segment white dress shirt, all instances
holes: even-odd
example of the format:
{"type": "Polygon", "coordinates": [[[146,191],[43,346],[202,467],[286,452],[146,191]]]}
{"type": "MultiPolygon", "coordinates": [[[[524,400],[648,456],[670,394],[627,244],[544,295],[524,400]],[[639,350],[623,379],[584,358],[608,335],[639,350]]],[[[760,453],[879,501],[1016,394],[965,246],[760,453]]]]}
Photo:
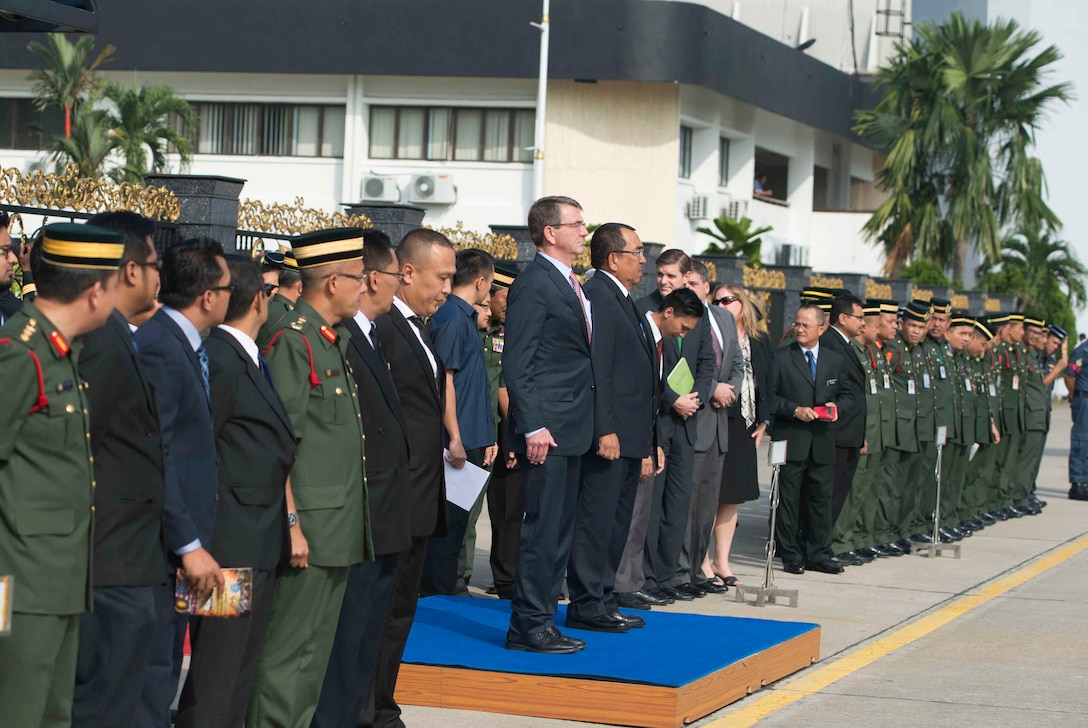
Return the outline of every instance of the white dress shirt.
{"type": "Polygon", "coordinates": [[[259,351],[256,342],[245,333],[237,328],[224,324],[220,324],[218,328],[235,338],[252,361],[259,369],[259,351]]]}
{"type": "MultiPolygon", "coordinates": [[[[570,282],[570,277],[573,273],[573,269],[552,257],[538,251],[538,254],[554,266],[568,283],[574,291],[574,286],[570,282]]],[[[591,322],[591,304],[588,298],[584,293],[578,297],[580,298],[586,320],[591,322]]],[[[593,333],[590,328],[590,335],[593,333]]]]}
{"type": "Polygon", "coordinates": [[[395,296],[393,302],[398,309],[407,320],[411,329],[415,334],[417,339],[425,352],[432,368],[432,375],[437,380],[438,369],[435,355],[423,340],[421,332],[416,325],[412,323],[411,318],[417,316],[407,304],[403,302],[400,298],[395,296]]]}

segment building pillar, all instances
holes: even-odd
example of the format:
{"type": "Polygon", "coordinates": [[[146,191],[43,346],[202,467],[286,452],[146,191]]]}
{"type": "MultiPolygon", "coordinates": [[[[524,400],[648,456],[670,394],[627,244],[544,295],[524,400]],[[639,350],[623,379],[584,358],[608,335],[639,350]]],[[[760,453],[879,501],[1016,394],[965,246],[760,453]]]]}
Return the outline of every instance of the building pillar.
{"type": "Polygon", "coordinates": [[[349,215],[364,215],[371,220],[374,227],[388,235],[394,246],[398,245],[405,235],[415,229],[419,229],[426,212],[424,208],[417,206],[398,203],[370,202],[362,202],[345,205],[349,215]]]}
{"type": "Polygon", "coordinates": [[[145,184],[163,188],[172,192],[179,199],[180,213],[177,223],[177,241],[195,237],[206,237],[216,240],[222,244],[227,253],[236,252],[236,238],[239,210],[239,197],[246,180],[219,176],[191,175],[145,174],[145,184]]]}

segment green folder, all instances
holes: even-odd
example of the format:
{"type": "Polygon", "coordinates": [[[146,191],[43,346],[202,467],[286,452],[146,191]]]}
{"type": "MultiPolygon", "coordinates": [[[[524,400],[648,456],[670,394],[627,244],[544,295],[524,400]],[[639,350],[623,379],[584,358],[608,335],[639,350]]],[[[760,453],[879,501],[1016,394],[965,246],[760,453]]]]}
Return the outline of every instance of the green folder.
{"type": "Polygon", "coordinates": [[[676,394],[681,395],[689,394],[693,391],[695,382],[691,371],[686,359],[681,357],[673,369],[668,375],[666,380],[669,386],[676,394]]]}

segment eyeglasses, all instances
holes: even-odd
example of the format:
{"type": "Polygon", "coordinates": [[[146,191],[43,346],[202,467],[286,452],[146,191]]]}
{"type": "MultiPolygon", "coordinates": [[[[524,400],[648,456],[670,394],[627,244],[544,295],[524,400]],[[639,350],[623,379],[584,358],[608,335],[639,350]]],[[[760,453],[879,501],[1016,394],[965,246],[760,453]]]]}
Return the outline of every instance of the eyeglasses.
{"type": "Polygon", "coordinates": [[[794,322],[791,326],[794,328],[808,330],[806,329],[816,328],[817,325],[798,322],[794,322]]]}
{"type": "Polygon", "coordinates": [[[727,304],[738,301],[738,298],[730,295],[726,295],[714,300],[713,299],[713,304],[718,305],[727,304]]]}
{"type": "Polygon", "coordinates": [[[853,314],[851,313],[845,313],[844,311],[843,315],[849,316],[849,317],[858,319],[859,320],[864,321],[864,315],[853,314]]]}
{"type": "Polygon", "coordinates": [[[361,274],[335,273],[330,273],[323,276],[323,278],[328,278],[333,276],[337,276],[349,278],[360,282],[365,279],[365,273],[361,274]]]}
{"type": "Polygon", "coordinates": [[[572,227],[578,229],[586,226],[586,223],[583,221],[577,221],[575,222],[557,223],[546,226],[549,227],[572,227]]]}
{"type": "Polygon", "coordinates": [[[266,298],[270,298],[273,294],[273,293],[279,286],[275,284],[267,283],[262,284],[262,291],[266,298]]]}
{"type": "Polygon", "coordinates": [[[404,273],[399,271],[393,272],[385,271],[377,269],[365,271],[368,272],[373,272],[381,274],[395,277],[399,282],[403,282],[404,273]]]}
{"type": "Polygon", "coordinates": [[[17,248],[16,250],[13,245],[9,245],[0,247],[0,258],[4,258],[9,254],[15,253],[18,256],[17,248]]]}
{"type": "Polygon", "coordinates": [[[226,291],[232,293],[236,292],[236,287],[233,283],[222,286],[210,287],[206,291],[226,291]]]}
{"type": "Polygon", "coordinates": [[[144,262],[136,262],[137,266],[143,267],[154,268],[157,272],[161,272],[162,268],[161,260],[154,260],[156,261],[144,262]]]}
{"type": "Polygon", "coordinates": [[[642,257],[644,254],[644,247],[639,247],[633,250],[622,250],[612,251],[613,253],[620,254],[630,254],[635,255],[638,257],[642,257]]]}

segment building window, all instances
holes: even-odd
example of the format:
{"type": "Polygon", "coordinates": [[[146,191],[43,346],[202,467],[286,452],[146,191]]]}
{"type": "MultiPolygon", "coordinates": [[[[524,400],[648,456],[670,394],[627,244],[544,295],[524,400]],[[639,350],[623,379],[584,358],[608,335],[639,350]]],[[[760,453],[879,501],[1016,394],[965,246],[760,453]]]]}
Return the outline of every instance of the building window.
{"type": "Polygon", "coordinates": [[[785,156],[757,146],[755,150],[755,173],[753,183],[753,198],[782,204],[787,202],[788,196],[789,158],[785,156]]]}
{"type": "Polygon", "coordinates": [[[719,186],[724,187],[728,186],[730,175],[730,139],[726,137],[720,137],[719,142],[719,186]]]}
{"type": "Polygon", "coordinates": [[[691,177],[692,165],[693,131],[691,127],[681,125],[679,139],[679,167],[678,174],[680,178],[687,179],[691,177]]]}
{"type": "Polygon", "coordinates": [[[431,107],[402,107],[372,106],[370,110],[369,157],[373,159],[398,159],[447,161],[532,162],[535,115],[534,110],[431,107]]]}
{"type": "Polygon", "coordinates": [[[64,135],[64,114],[62,109],[52,107],[42,111],[36,110],[33,99],[19,98],[0,98],[0,149],[42,150],[46,143],[43,134],[47,140],[52,135],[64,135]]]}
{"type": "Polygon", "coordinates": [[[194,149],[197,154],[273,156],[343,157],[345,107],[328,105],[205,103],[195,103],[194,107],[198,116],[198,131],[194,149]]]}

